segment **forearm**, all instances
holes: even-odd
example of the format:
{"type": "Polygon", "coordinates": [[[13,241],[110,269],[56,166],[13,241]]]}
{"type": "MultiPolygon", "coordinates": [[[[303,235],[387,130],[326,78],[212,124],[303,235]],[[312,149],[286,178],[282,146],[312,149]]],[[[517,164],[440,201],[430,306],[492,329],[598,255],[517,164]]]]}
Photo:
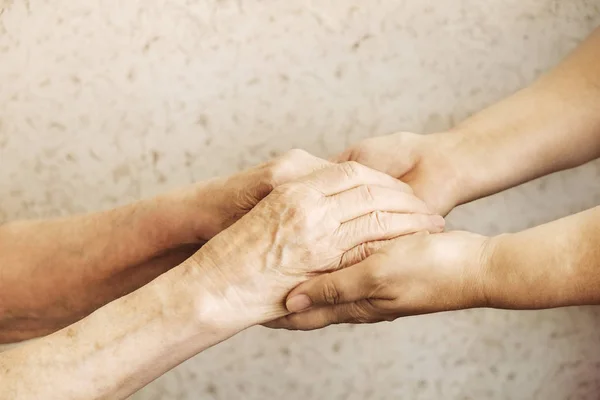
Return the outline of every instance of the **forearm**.
{"type": "Polygon", "coordinates": [[[546,308],[563,306],[600,304],[600,206],[587,211],[518,233],[502,235],[491,239],[487,254],[487,265],[484,269],[483,279],[486,296],[491,306],[503,308],[520,309],[546,308]]]}
{"type": "Polygon", "coordinates": [[[529,87],[471,117],[449,132],[433,135],[444,143],[444,150],[450,162],[449,169],[455,176],[451,178],[456,180],[457,204],[461,204],[505,189],[553,172],[577,166],[600,156],[600,67],[600,30],[596,30],[579,48],[557,67],[529,87]]]}
{"type": "Polygon", "coordinates": [[[223,300],[210,297],[210,282],[199,280],[199,274],[189,272],[199,266],[182,265],[163,275],[145,287],[107,305],[73,325],[49,336],[0,354],[0,399],[114,399],[125,398],[151,381],[193,355],[231,336],[246,326],[234,324],[234,316],[221,304],[226,304],[223,300]]]}
{"type": "MultiPolygon", "coordinates": [[[[199,240],[190,233],[194,230],[188,225],[192,224],[183,193],[174,193],[138,202],[112,210],[82,216],[44,221],[27,221],[8,223],[0,228],[0,342],[16,341],[48,333],[68,325],[108,302],[140,287],[187,258],[200,246],[199,240]]],[[[194,217],[201,221],[203,216],[195,212],[194,217]]]]}

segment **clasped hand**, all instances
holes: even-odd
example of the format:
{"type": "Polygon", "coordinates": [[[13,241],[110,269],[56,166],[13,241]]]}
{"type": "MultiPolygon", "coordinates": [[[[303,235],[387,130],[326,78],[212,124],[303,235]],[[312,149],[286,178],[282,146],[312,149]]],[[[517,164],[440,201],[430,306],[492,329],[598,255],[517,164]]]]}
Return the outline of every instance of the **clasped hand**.
{"type": "MultiPolygon", "coordinates": [[[[189,273],[210,281],[208,297],[225,303],[218,308],[220,314],[227,313],[229,323],[244,326],[267,322],[290,313],[285,306],[286,295],[295,287],[314,276],[339,270],[362,261],[384,241],[419,232],[441,232],[444,226],[443,218],[430,212],[426,204],[413,195],[409,186],[390,176],[354,162],[331,164],[302,152],[297,151],[286,157],[285,170],[287,175],[297,175],[300,170],[308,170],[308,174],[290,182],[271,185],[275,188],[253,208],[230,226],[215,236],[188,261],[189,273]]],[[[277,172],[269,176],[282,176],[277,172]]]]}

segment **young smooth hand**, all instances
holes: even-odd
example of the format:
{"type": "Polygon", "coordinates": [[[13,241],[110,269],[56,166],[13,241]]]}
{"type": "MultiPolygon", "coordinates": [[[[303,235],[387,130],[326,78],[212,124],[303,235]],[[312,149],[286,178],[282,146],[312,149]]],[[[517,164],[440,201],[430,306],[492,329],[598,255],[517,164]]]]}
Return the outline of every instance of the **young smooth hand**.
{"type": "Polygon", "coordinates": [[[352,146],[342,153],[332,158],[334,162],[354,161],[390,175],[405,182],[411,186],[417,196],[425,201],[433,211],[445,215],[460,203],[460,177],[464,171],[458,169],[459,164],[452,157],[452,150],[460,139],[459,135],[444,133],[423,135],[407,132],[401,132],[383,136],[366,139],[352,146]]]}
{"type": "Polygon", "coordinates": [[[393,320],[405,316],[476,307],[487,306],[485,286],[486,263],[489,256],[488,238],[467,232],[451,232],[431,235],[422,233],[396,239],[369,249],[368,253],[374,253],[362,262],[344,269],[316,277],[296,287],[287,297],[287,310],[294,313],[267,324],[268,327],[304,330],[312,330],[339,323],[370,323],[393,320]]]}

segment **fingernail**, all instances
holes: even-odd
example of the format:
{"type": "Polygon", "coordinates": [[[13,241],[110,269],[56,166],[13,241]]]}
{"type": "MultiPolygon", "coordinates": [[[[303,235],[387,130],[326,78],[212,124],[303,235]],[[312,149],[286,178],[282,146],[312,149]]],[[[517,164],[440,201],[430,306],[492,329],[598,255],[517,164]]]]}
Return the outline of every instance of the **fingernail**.
{"type": "Polygon", "coordinates": [[[288,300],[287,299],[286,306],[287,310],[291,312],[299,312],[308,309],[312,304],[311,298],[304,294],[294,296],[288,300]]]}
{"type": "Polygon", "coordinates": [[[438,215],[434,215],[430,217],[431,222],[437,227],[443,229],[445,226],[445,219],[442,217],[438,215]]]}

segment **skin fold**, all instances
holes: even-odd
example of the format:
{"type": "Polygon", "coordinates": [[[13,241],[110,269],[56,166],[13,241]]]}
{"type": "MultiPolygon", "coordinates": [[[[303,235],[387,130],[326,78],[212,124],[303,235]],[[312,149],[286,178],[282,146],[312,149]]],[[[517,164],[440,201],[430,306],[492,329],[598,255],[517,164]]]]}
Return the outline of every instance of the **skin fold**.
{"type": "MultiPolygon", "coordinates": [[[[287,298],[288,311],[301,312],[270,323],[271,328],[312,329],[336,323],[358,323],[391,320],[402,316],[475,307],[531,309],[576,305],[600,304],[600,207],[521,232],[490,237],[463,232],[411,236],[369,246],[370,258],[345,270],[322,275],[297,287],[287,298]]],[[[503,190],[547,174],[580,165],[600,156],[600,28],[562,63],[530,86],[473,116],[449,131],[430,135],[418,135],[406,132],[364,140],[335,158],[339,163],[352,160],[389,174],[407,183],[435,211],[445,215],[456,206],[503,190]]]]}

